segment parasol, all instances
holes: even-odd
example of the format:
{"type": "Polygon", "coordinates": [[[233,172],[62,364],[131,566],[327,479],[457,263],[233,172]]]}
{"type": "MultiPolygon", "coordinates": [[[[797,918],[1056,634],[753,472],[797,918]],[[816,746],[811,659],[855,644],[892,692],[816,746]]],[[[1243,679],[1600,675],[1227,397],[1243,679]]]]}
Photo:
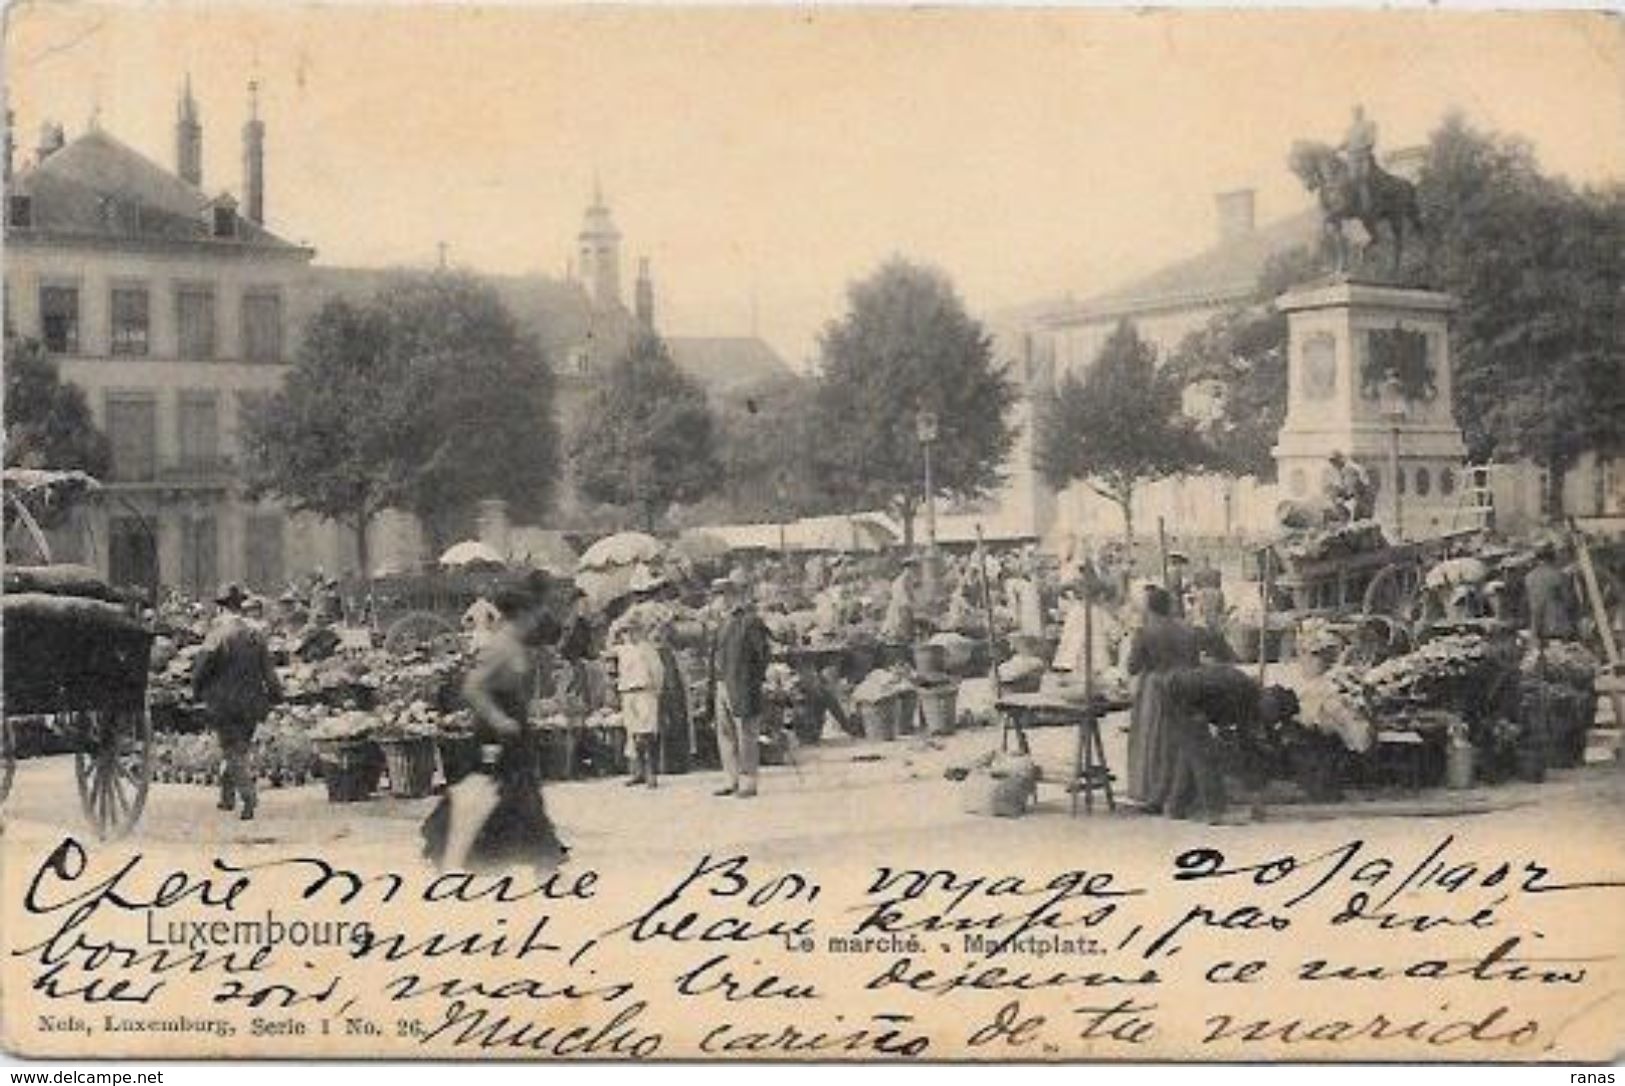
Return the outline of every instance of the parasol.
{"type": "Polygon", "coordinates": [[[456,567],[479,565],[491,565],[500,566],[504,564],[502,556],[489,546],[476,540],[465,540],[450,547],[440,556],[439,564],[443,566],[456,567]]]}
{"type": "Polygon", "coordinates": [[[642,532],[626,531],[600,539],[584,552],[579,561],[579,569],[601,571],[659,561],[664,556],[664,546],[652,536],[642,532]]]}

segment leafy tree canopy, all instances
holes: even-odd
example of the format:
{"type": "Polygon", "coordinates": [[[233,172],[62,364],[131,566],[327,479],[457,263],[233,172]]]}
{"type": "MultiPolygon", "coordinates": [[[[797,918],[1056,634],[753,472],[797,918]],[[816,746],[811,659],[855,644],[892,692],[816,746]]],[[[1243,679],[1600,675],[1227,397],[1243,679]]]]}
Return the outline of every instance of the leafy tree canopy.
{"type": "Polygon", "coordinates": [[[569,458],[573,477],[582,494],[596,502],[639,509],[647,529],[674,503],[696,502],[717,487],[721,469],[716,450],[715,422],[703,387],[677,367],[663,341],[652,335],[642,335],[612,367],[590,397],[570,441],[569,458]]]}
{"type": "Polygon", "coordinates": [[[1141,484],[1209,465],[1215,457],[1180,411],[1181,384],[1176,375],[1157,369],[1154,350],[1142,340],[1132,324],[1125,319],[1112,333],[1095,362],[1082,376],[1070,371],[1039,404],[1035,458],[1047,482],[1059,489],[1076,480],[1118,505],[1123,515],[1126,537],[1133,539],[1132,503],[1135,491],[1141,484]]]}
{"type": "Polygon", "coordinates": [[[980,323],[970,317],[945,274],[895,258],[849,289],[847,315],[827,326],[822,335],[822,371],[818,387],[819,470],[825,489],[848,505],[898,508],[911,536],[913,514],[922,498],[922,452],[916,429],[916,416],[924,410],[936,415],[938,434],[933,450],[934,483],[940,493],[954,498],[980,498],[994,489],[1016,436],[1007,416],[1017,394],[1004,365],[994,361],[990,337],[980,323]]]}
{"type": "Polygon", "coordinates": [[[111,466],[111,448],[107,437],[97,428],[82,389],[61,380],[58,366],[36,341],[9,338],[6,344],[4,418],[5,465],[66,470],[80,469],[96,477],[104,476],[111,466]]]}

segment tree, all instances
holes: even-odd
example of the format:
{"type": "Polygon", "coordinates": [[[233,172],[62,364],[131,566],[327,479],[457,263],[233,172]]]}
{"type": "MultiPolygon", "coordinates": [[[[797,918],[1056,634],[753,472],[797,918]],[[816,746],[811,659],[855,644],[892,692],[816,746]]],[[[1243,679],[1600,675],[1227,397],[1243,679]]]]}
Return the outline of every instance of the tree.
{"type": "Polygon", "coordinates": [[[99,477],[107,473],[112,461],[110,440],[96,427],[82,388],[62,381],[57,364],[36,341],[8,338],[6,345],[4,419],[6,465],[67,470],[78,469],[99,477]]]}
{"type": "Polygon", "coordinates": [[[719,512],[726,517],[745,520],[784,520],[825,511],[831,503],[816,467],[822,436],[817,425],[817,387],[799,376],[772,377],[727,395],[717,404],[718,450],[722,473],[719,512]]]}
{"type": "Polygon", "coordinates": [[[895,508],[904,524],[905,542],[912,544],[914,516],[923,498],[923,456],[916,430],[916,417],[924,410],[936,415],[939,435],[932,452],[934,484],[940,494],[964,500],[984,496],[998,485],[1016,435],[1006,416],[1017,395],[1005,366],[994,361],[990,337],[980,323],[970,317],[945,274],[894,258],[867,279],[850,286],[848,314],[827,326],[821,340],[823,366],[817,396],[821,459],[817,466],[822,486],[842,503],[895,508]]]}
{"type": "Polygon", "coordinates": [[[522,333],[493,290],[468,275],[442,272],[427,276],[402,276],[362,303],[330,300],[308,327],[298,360],[283,389],[244,421],[250,493],[278,496],[296,511],[313,512],[353,529],[364,573],[371,568],[366,532],[379,513],[391,507],[415,513],[437,553],[467,521],[474,502],[483,498],[504,498],[523,516],[545,509],[558,471],[558,435],[552,412],[553,378],[537,343],[522,333]]]}
{"type": "Polygon", "coordinates": [[[696,501],[717,486],[720,470],[715,448],[714,419],[703,388],[678,368],[663,341],[651,334],[641,334],[627,352],[612,365],[590,397],[570,442],[569,462],[580,493],[595,501],[638,509],[645,529],[653,530],[657,517],[674,503],[696,501]]]}
{"type": "Polygon", "coordinates": [[[1180,413],[1180,385],[1176,376],[1157,371],[1154,350],[1140,338],[1132,323],[1125,320],[1117,326],[1084,376],[1069,372],[1039,404],[1035,459],[1047,482],[1059,489],[1076,480],[1117,505],[1123,514],[1125,538],[1133,542],[1133,499],[1136,489],[1143,483],[1208,465],[1213,456],[1180,413]]]}
{"type": "Polygon", "coordinates": [[[536,338],[524,334],[494,288],[465,273],[441,272],[404,279],[384,290],[377,299],[393,369],[404,375],[400,395],[399,504],[417,516],[437,552],[470,528],[475,503],[483,499],[503,499],[517,519],[535,519],[550,507],[561,465],[559,432],[554,413],[554,376],[536,338]]]}
{"type": "Polygon", "coordinates": [[[1222,390],[1215,413],[1195,423],[1202,440],[1213,450],[1212,466],[1238,474],[1250,474],[1265,480],[1273,478],[1275,467],[1272,445],[1285,417],[1287,397],[1288,320],[1271,305],[1233,309],[1213,317],[1205,327],[1187,335],[1165,364],[1166,378],[1184,389],[1204,380],[1216,382],[1222,390]]]}
{"type": "Polygon", "coordinates": [[[1520,140],[1474,129],[1458,116],[1451,116],[1432,136],[1419,188],[1435,281],[1460,299],[1453,335],[1457,416],[1475,458],[1526,456],[1548,469],[1547,510],[1560,512],[1563,476],[1584,450],[1616,454],[1625,438],[1617,422],[1625,414],[1618,309],[1625,271],[1617,255],[1625,248],[1625,189],[1580,190],[1542,174],[1530,147],[1520,140]]]}
{"type": "Polygon", "coordinates": [[[379,513],[399,501],[402,470],[400,455],[403,407],[400,374],[390,361],[385,324],[375,308],[338,299],[326,303],[307,327],[298,359],[280,392],[248,411],[243,420],[245,471],[251,496],[274,495],[295,512],[313,513],[347,526],[354,533],[363,576],[371,570],[368,530],[379,513]]]}

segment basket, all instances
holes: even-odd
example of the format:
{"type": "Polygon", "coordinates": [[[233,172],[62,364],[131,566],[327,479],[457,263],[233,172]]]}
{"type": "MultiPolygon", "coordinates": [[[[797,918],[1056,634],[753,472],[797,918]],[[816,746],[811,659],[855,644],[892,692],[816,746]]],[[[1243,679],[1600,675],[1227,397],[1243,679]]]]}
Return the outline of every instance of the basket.
{"type": "Polygon", "coordinates": [[[911,735],[919,730],[918,720],[919,700],[915,690],[910,687],[885,700],[890,703],[894,718],[894,734],[898,736],[911,735]]]}
{"type": "Polygon", "coordinates": [[[890,741],[896,738],[896,723],[894,711],[891,702],[896,699],[889,698],[878,702],[865,702],[859,706],[865,739],[872,742],[890,741]]]}
{"type": "Polygon", "coordinates": [[[320,741],[316,744],[324,781],[330,802],[341,803],[357,802],[370,798],[378,787],[384,766],[384,758],[378,747],[370,741],[330,741],[320,741]]]}
{"type": "Polygon", "coordinates": [[[576,731],[570,728],[544,727],[535,732],[535,746],[538,774],[542,780],[565,780],[570,779],[574,757],[576,731]]]}
{"type": "Polygon", "coordinates": [[[934,736],[950,735],[954,732],[957,721],[957,684],[943,684],[936,686],[922,687],[917,694],[927,733],[934,736]]]}
{"type": "Polygon", "coordinates": [[[427,796],[432,789],[436,764],[436,740],[427,736],[378,739],[377,742],[382,751],[389,778],[389,794],[395,798],[412,799],[427,796]]]}
{"type": "Polygon", "coordinates": [[[914,667],[917,672],[928,674],[940,674],[946,671],[948,666],[948,654],[945,646],[928,642],[916,645],[914,649],[914,667]]]}
{"type": "Polygon", "coordinates": [[[441,770],[446,785],[454,784],[461,780],[478,767],[480,759],[480,743],[473,734],[444,734],[437,739],[441,770]]]}

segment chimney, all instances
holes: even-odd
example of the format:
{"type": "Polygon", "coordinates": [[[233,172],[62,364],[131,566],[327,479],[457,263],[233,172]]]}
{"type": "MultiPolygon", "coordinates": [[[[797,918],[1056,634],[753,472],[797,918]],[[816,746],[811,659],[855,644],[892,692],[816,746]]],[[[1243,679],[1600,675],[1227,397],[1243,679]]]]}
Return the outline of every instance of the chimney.
{"type": "Polygon", "coordinates": [[[201,153],[202,132],[189,74],[186,78],[177,108],[176,137],[176,173],[180,178],[196,187],[202,187],[201,153]]]}
{"type": "Polygon", "coordinates": [[[258,81],[251,80],[248,85],[249,95],[249,118],[243,128],[243,186],[246,218],[257,224],[264,224],[264,124],[258,117],[258,81]]]}
{"type": "Polygon", "coordinates": [[[65,135],[62,124],[46,120],[41,127],[39,143],[37,150],[37,160],[42,163],[51,155],[60,150],[65,144],[65,135]]]}
{"type": "Polygon", "coordinates": [[[1255,227],[1255,191],[1249,188],[1217,193],[1215,199],[1220,243],[1230,242],[1251,234],[1255,227]]]}
{"type": "Polygon", "coordinates": [[[635,307],[637,319],[644,329],[652,333],[655,327],[654,294],[648,257],[640,258],[638,274],[635,291],[635,307]]]}

